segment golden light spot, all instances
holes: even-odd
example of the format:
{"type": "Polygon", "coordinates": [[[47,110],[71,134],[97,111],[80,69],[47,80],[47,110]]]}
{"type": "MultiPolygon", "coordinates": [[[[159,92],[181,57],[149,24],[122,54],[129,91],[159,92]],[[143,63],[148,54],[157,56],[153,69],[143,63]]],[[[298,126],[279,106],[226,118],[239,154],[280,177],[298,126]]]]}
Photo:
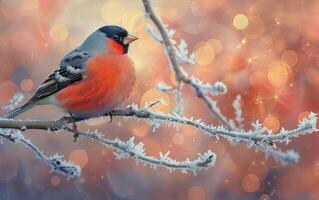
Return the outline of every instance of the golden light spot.
{"type": "Polygon", "coordinates": [[[178,145],[179,145],[183,144],[184,140],[184,135],[179,133],[176,133],[173,137],[173,142],[178,145]]]}
{"type": "Polygon", "coordinates": [[[250,174],[246,175],[243,179],[242,184],[243,189],[247,192],[255,192],[259,189],[260,185],[260,180],[256,175],[252,174],[250,174]]]}
{"type": "Polygon", "coordinates": [[[194,186],[190,188],[188,192],[188,200],[205,200],[206,196],[205,192],[203,188],[199,186],[194,186]]]}
{"type": "Polygon", "coordinates": [[[34,85],[32,80],[30,79],[25,79],[21,81],[20,84],[20,88],[25,91],[28,92],[32,90],[33,89],[33,85],[34,85]]]}
{"type": "Polygon", "coordinates": [[[247,16],[246,16],[242,14],[240,14],[236,15],[233,19],[233,24],[236,29],[242,30],[246,28],[248,26],[249,22],[247,16]]]}
{"type": "Polygon", "coordinates": [[[278,87],[284,86],[287,82],[289,77],[288,71],[286,67],[285,63],[278,61],[276,61],[272,63],[268,66],[268,80],[273,86],[278,87]]]}
{"type": "Polygon", "coordinates": [[[75,149],[77,150],[72,151],[69,156],[69,160],[73,163],[81,167],[82,168],[83,168],[87,165],[88,161],[88,155],[85,150],[75,149]]]}
{"type": "Polygon", "coordinates": [[[146,91],[142,97],[140,101],[140,107],[144,107],[146,104],[161,98],[165,101],[165,104],[158,104],[152,107],[151,110],[165,113],[169,113],[171,110],[171,104],[169,96],[167,93],[159,91],[155,89],[151,89],[147,91],[146,91]]]}
{"type": "Polygon", "coordinates": [[[207,42],[201,42],[197,44],[195,48],[195,59],[197,64],[202,65],[207,65],[211,63],[214,60],[215,56],[214,47],[211,43],[207,42]]]}
{"type": "Polygon", "coordinates": [[[69,34],[68,27],[66,25],[62,24],[54,24],[50,29],[50,37],[54,40],[58,42],[61,42],[66,40],[69,34]]]}
{"type": "Polygon", "coordinates": [[[305,111],[301,113],[298,115],[298,122],[301,122],[305,119],[309,117],[310,112],[309,111],[305,111]]]}
{"type": "Polygon", "coordinates": [[[53,186],[58,186],[61,182],[61,181],[60,177],[56,176],[52,176],[50,181],[53,186]]]}
{"type": "Polygon", "coordinates": [[[0,153],[0,181],[9,181],[12,179],[17,176],[18,164],[17,160],[10,155],[8,154],[0,153]]]}
{"type": "Polygon", "coordinates": [[[108,1],[103,5],[101,13],[102,15],[103,20],[107,23],[120,24],[121,24],[124,11],[124,7],[123,6],[120,2],[121,1],[111,0],[109,1],[108,1]]]}
{"type": "Polygon", "coordinates": [[[263,20],[261,18],[254,16],[249,18],[249,24],[243,31],[244,35],[248,38],[252,39],[256,39],[260,37],[264,33],[265,29],[263,20]]]}
{"type": "Polygon", "coordinates": [[[272,133],[275,133],[279,131],[280,125],[279,119],[277,117],[270,115],[266,117],[263,122],[263,126],[268,129],[272,131],[272,133]]]}
{"type": "Polygon", "coordinates": [[[281,60],[291,67],[296,65],[298,61],[298,56],[296,52],[295,54],[295,52],[291,50],[288,50],[284,52],[281,57],[281,60]]]}

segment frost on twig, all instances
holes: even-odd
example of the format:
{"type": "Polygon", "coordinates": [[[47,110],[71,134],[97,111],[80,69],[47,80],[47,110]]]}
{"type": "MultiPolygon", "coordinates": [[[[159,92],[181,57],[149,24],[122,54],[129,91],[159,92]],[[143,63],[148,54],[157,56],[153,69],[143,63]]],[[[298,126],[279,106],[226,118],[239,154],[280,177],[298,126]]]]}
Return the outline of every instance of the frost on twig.
{"type": "Polygon", "coordinates": [[[18,107],[19,103],[24,99],[24,95],[23,94],[18,92],[19,93],[17,93],[10,99],[8,103],[0,107],[1,109],[8,110],[12,110],[17,107],[18,107]]]}
{"type": "Polygon", "coordinates": [[[239,129],[243,129],[244,127],[244,119],[242,115],[243,115],[242,111],[241,100],[241,96],[239,95],[238,94],[232,104],[233,107],[235,111],[235,121],[237,122],[238,128],[239,129]]]}
{"type": "Polygon", "coordinates": [[[204,155],[199,154],[199,157],[195,160],[190,160],[188,159],[184,161],[177,161],[169,157],[169,153],[165,154],[160,153],[160,157],[156,158],[151,156],[147,156],[145,153],[144,144],[140,142],[136,144],[133,137],[126,141],[123,141],[117,138],[113,140],[104,138],[106,137],[97,130],[95,131],[88,131],[79,135],[90,138],[95,140],[108,147],[112,148],[116,151],[114,154],[117,159],[124,159],[132,157],[136,159],[136,163],[141,163],[144,165],[148,165],[152,168],[156,169],[158,167],[164,167],[170,171],[179,170],[183,173],[187,173],[189,171],[196,173],[196,171],[201,169],[210,167],[214,165],[216,157],[216,155],[210,151],[203,154],[204,155]]]}
{"type": "Polygon", "coordinates": [[[176,42],[172,38],[171,32],[156,14],[149,0],[142,0],[145,10],[146,16],[151,19],[157,29],[156,32],[152,26],[151,35],[155,35],[165,47],[165,51],[176,76],[177,82],[184,82],[193,88],[196,92],[198,97],[204,101],[212,115],[216,117],[222,124],[216,127],[212,125],[206,125],[200,121],[194,121],[185,118],[177,119],[179,123],[189,124],[206,131],[209,135],[222,136],[232,142],[244,143],[257,148],[274,157],[278,160],[298,160],[296,154],[290,152],[293,151],[283,152],[275,148],[271,145],[276,142],[289,142],[291,137],[297,137],[302,134],[311,133],[317,131],[316,124],[317,119],[316,115],[312,113],[303,123],[299,123],[297,128],[289,131],[282,129],[279,134],[274,135],[259,124],[256,124],[254,129],[247,131],[241,130],[243,127],[243,120],[239,97],[234,101],[233,106],[235,109],[235,120],[238,125],[238,129],[235,125],[232,120],[227,119],[223,114],[217,105],[217,102],[207,95],[225,94],[227,92],[226,87],[223,83],[219,82],[215,85],[204,83],[200,80],[194,77],[189,78],[189,76],[183,69],[179,60],[179,52],[181,51],[175,49],[176,42]],[[262,148],[259,146],[265,146],[269,149],[262,148]]]}
{"type": "Polygon", "coordinates": [[[13,142],[18,142],[24,145],[35,153],[37,157],[51,167],[52,171],[53,171],[60,174],[65,175],[68,177],[79,177],[81,174],[81,169],[80,167],[62,159],[64,157],[63,156],[56,154],[52,156],[47,156],[35,145],[29,140],[24,137],[21,132],[17,130],[7,129],[0,129],[0,136],[1,136],[12,141],[13,142]]]}
{"type": "MultiPolygon", "coordinates": [[[[170,41],[173,45],[173,47],[176,53],[177,60],[179,63],[180,64],[195,64],[195,53],[190,53],[188,50],[188,46],[185,40],[184,39],[180,39],[180,41],[178,44],[174,39],[173,37],[175,33],[175,31],[174,29],[170,29],[167,24],[163,24],[163,26],[165,29],[170,40],[170,41]]],[[[161,36],[158,32],[159,31],[155,30],[153,26],[149,24],[147,24],[146,27],[146,29],[148,32],[153,38],[155,40],[160,43],[163,43],[163,40],[161,36]]]]}
{"type": "Polygon", "coordinates": [[[227,87],[223,82],[219,81],[218,81],[213,84],[208,83],[204,83],[204,82],[198,79],[196,79],[193,75],[190,79],[190,83],[200,90],[200,92],[204,94],[208,93],[212,95],[217,95],[226,94],[227,92],[227,87]]]}

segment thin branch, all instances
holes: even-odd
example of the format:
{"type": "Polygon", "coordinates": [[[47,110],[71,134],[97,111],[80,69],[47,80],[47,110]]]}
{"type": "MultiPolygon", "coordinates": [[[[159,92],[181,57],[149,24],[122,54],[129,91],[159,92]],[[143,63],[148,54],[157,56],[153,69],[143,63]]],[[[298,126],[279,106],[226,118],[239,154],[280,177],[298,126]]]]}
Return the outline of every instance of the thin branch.
{"type": "MultiPolygon", "coordinates": [[[[305,119],[299,123],[297,128],[290,130],[283,129],[277,134],[273,134],[257,124],[255,124],[255,129],[246,131],[242,130],[238,131],[236,130],[232,131],[224,128],[211,125],[207,125],[199,119],[190,119],[185,117],[157,112],[153,112],[145,108],[140,108],[136,105],[130,105],[127,109],[119,110],[115,110],[111,112],[111,116],[130,117],[139,118],[149,120],[155,120],[162,123],[172,123],[188,125],[192,126],[201,130],[209,136],[223,137],[230,140],[254,142],[270,143],[283,142],[288,142],[291,137],[296,137],[303,134],[306,134],[318,131],[316,127],[317,118],[316,114],[312,113],[305,119]]],[[[55,130],[63,129],[67,128],[67,124],[74,122],[84,121],[83,120],[69,117],[65,117],[55,121],[27,120],[0,119],[0,128],[8,128],[21,130],[30,129],[55,130]]]]}
{"type": "Polygon", "coordinates": [[[79,177],[81,174],[81,169],[80,167],[69,162],[65,160],[62,160],[63,156],[56,154],[52,156],[47,156],[35,145],[29,140],[25,138],[21,132],[22,131],[18,131],[10,129],[0,129],[0,136],[9,140],[13,142],[18,142],[23,144],[35,153],[37,157],[38,158],[43,161],[52,168],[52,171],[54,171],[63,175],[65,175],[69,177],[79,177]]]}
{"type": "MultiPolygon", "coordinates": [[[[113,149],[117,151],[115,154],[117,159],[120,159],[134,157],[137,163],[141,162],[145,165],[151,166],[151,168],[164,167],[170,171],[179,170],[183,173],[187,173],[188,171],[192,171],[195,175],[197,170],[210,167],[214,165],[216,159],[216,155],[210,151],[207,152],[202,155],[200,153],[197,159],[192,161],[188,159],[184,161],[177,161],[172,159],[168,156],[169,152],[165,154],[160,153],[160,157],[156,158],[151,156],[147,156],[144,151],[144,144],[140,143],[136,144],[134,141],[134,137],[132,137],[127,141],[125,142],[117,138],[113,140],[104,138],[106,137],[97,130],[93,132],[89,131],[83,133],[79,133],[79,136],[86,137],[95,140],[99,142],[105,146],[113,149]]],[[[74,131],[68,128],[67,130],[71,133],[74,133],[74,131]]]]}

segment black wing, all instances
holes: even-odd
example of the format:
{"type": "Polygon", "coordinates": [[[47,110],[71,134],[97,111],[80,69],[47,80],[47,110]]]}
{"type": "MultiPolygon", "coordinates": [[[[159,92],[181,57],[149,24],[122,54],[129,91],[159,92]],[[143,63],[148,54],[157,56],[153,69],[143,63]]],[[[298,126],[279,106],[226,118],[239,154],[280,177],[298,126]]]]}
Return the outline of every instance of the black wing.
{"type": "Polygon", "coordinates": [[[60,63],[60,67],[51,74],[41,85],[38,89],[35,94],[26,104],[27,105],[32,104],[49,96],[53,94],[70,85],[78,82],[85,78],[84,75],[85,65],[91,56],[89,53],[77,50],[74,50],[66,56],[60,63]]]}

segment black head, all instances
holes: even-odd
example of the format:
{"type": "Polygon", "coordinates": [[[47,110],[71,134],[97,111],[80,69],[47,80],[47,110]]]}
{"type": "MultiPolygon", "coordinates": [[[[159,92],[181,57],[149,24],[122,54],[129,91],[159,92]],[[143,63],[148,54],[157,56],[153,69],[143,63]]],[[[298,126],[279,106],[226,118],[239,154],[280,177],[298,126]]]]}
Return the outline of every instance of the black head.
{"type": "Polygon", "coordinates": [[[98,30],[104,34],[105,34],[106,37],[111,39],[122,45],[124,48],[126,54],[130,43],[137,39],[137,37],[131,35],[123,28],[118,26],[112,25],[108,25],[100,28],[98,30]]]}

